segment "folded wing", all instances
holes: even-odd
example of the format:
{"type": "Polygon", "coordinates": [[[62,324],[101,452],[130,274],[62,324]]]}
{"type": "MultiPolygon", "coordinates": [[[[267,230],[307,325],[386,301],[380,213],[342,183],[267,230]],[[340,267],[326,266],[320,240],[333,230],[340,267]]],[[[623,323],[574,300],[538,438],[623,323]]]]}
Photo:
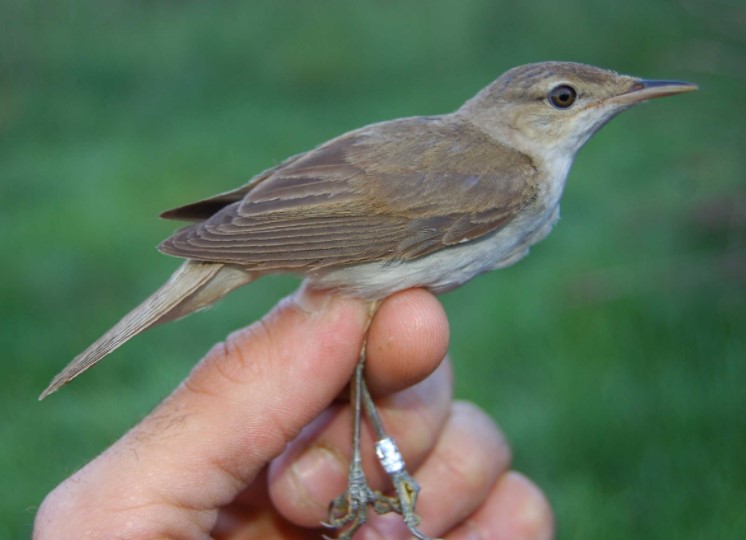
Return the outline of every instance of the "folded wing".
{"type": "Polygon", "coordinates": [[[165,213],[165,217],[204,220],[175,233],[158,247],[165,253],[191,259],[237,264],[257,272],[308,271],[342,267],[368,262],[414,259],[456,244],[476,240],[503,227],[524,207],[533,202],[536,192],[536,172],[528,156],[500,145],[469,123],[434,117],[404,119],[369,126],[342,136],[265,172],[240,189],[165,213]]]}

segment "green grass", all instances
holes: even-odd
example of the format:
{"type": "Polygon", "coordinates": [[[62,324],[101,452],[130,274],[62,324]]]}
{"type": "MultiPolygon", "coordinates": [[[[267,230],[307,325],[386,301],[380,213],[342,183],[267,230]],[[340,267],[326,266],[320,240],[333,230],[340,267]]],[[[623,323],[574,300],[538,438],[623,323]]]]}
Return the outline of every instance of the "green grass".
{"type": "Polygon", "coordinates": [[[170,273],[177,263],[152,249],[175,225],[155,219],[161,210],[236,186],[263,168],[347,130],[385,118],[450,111],[507,68],[530,61],[560,59],[584,61],[648,77],[692,79],[703,86],[699,93],[653,103],[622,115],[590,142],[576,161],[563,202],[563,218],[553,234],[519,265],[483,277],[443,298],[451,318],[458,396],[476,401],[493,415],[513,442],[516,466],[544,487],[558,515],[558,537],[576,539],[733,539],[746,537],[746,398],[746,253],[744,121],[746,34],[738,3],[628,2],[616,7],[588,1],[504,4],[493,1],[238,3],[166,2],[5,2],[0,3],[0,227],[4,257],[0,270],[0,343],[4,352],[0,394],[0,461],[4,488],[0,490],[0,538],[28,537],[36,506],[53,486],[117,438],[169,392],[210,345],[233,329],[255,320],[297,282],[287,278],[267,279],[228,298],[218,308],[140,337],[76,383],[42,404],[34,399],[55,372],[170,273]]]}

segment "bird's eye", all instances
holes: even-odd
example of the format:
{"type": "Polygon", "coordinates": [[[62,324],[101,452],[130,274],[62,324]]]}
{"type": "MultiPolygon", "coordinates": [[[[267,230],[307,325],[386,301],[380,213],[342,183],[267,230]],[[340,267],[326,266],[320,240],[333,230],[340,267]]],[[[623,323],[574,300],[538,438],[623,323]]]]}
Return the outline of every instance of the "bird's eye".
{"type": "Polygon", "coordinates": [[[549,96],[549,101],[555,108],[562,109],[567,109],[574,103],[577,97],[577,93],[575,89],[568,85],[559,85],[550,91],[549,96]]]}

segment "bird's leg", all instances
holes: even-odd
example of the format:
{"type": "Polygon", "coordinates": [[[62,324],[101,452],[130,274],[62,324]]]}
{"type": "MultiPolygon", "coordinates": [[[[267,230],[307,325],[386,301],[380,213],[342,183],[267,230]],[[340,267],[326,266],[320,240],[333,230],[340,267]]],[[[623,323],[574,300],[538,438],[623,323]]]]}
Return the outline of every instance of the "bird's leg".
{"type": "MultiPolygon", "coordinates": [[[[351,385],[351,398],[353,417],[353,452],[349,470],[347,490],[330,504],[328,521],[322,524],[329,528],[340,529],[347,527],[345,531],[339,533],[338,540],[350,540],[354,534],[367,520],[367,505],[374,505],[378,495],[368,486],[362,466],[360,443],[361,408],[361,398],[364,358],[363,354],[356,368],[351,385]]],[[[328,540],[328,536],[323,537],[328,540]]]]}
{"type": "Polygon", "coordinates": [[[389,476],[395,489],[395,496],[387,497],[380,495],[375,502],[374,509],[380,514],[393,511],[401,515],[405,524],[414,537],[421,540],[433,540],[417,528],[420,522],[419,518],[415,513],[416,500],[419,493],[420,487],[407,471],[403,458],[394,440],[385,431],[382,421],[364,380],[361,386],[363,405],[366,411],[369,422],[373,426],[377,440],[375,444],[376,454],[382,467],[389,476]]]}
{"type": "MultiPolygon", "coordinates": [[[[371,304],[370,311],[360,355],[350,386],[350,399],[353,416],[353,426],[352,455],[349,471],[347,491],[335,499],[330,504],[328,521],[321,525],[330,528],[339,529],[347,527],[345,531],[339,533],[338,540],[350,540],[354,534],[367,520],[367,505],[377,506],[376,502],[381,495],[373,491],[367,484],[362,465],[360,442],[361,420],[362,406],[361,401],[364,385],[363,381],[367,339],[367,333],[372,317],[375,312],[376,304],[371,304]]],[[[325,540],[330,538],[324,535],[325,540]]]]}
{"type": "Polygon", "coordinates": [[[394,441],[385,431],[382,421],[364,380],[364,368],[369,327],[379,303],[372,303],[369,308],[369,315],[359,360],[351,382],[350,398],[353,415],[353,453],[350,465],[347,491],[330,503],[329,521],[322,525],[330,528],[341,529],[346,527],[345,531],[340,533],[336,540],[350,540],[356,531],[366,522],[369,504],[378,515],[393,512],[400,514],[411,533],[419,540],[432,540],[417,528],[420,521],[415,512],[415,506],[420,487],[405,469],[404,460],[394,441]],[[396,495],[389,497],[368,487],[362,466],[360,443],[361,415],[363,407],[374,430],[377,440],[375,444],[376,454],[383,468],[392,480],[396,495]]]}

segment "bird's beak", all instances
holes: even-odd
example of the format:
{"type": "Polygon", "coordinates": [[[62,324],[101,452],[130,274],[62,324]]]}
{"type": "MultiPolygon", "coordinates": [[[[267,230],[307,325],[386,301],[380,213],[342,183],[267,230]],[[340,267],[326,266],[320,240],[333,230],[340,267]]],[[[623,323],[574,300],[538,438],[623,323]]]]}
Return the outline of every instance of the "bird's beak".
{"type": "Polygon", "coordinates": [[[694,91],[698,89],[697,85],[688,82],[676,81],[669,81],[647,80],[637,79],[628,90],[608,100],[610,103],[621,105],[632,105],[649,99],[667,96],[694,91]]]}

